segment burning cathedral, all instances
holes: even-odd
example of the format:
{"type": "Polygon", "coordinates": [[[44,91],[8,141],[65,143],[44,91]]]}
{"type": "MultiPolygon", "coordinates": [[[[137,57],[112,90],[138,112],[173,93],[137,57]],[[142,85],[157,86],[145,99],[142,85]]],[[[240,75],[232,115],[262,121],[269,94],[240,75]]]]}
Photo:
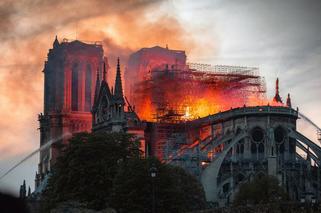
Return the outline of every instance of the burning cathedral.
{"type": "Polygon", "coordinates": [[[67,144],[71,134],[84,131],[130,132],[140,140],[145,157],[154,156],[162,162],[179,166],[197,177],[204,187],[207,200],[221,206],[225,206],[232,202],[241,184],[250,181],[257,175],[267,174],[277,177],[282,186],[293,200],[307,199],[314,203],[321,200],[320,172],[321,158],[321,146],[306,137],[297,130],[297,120],[300,115],[298,109],[292,108],[290,94],[284,104],[279,94],[279,83],[277,79],[275,95],[272,101],[266,98],[265,82],[256,67],[249,67],[187,63],[185,51],[159,47],[144,48],[130,55],[126,68],[122,71],[119,58],[117,62],[115,81],[111,87],[108,83],[107,74],[110,70],[108,60],[104,55],[103,47],[99,42],[91,43],[63,40],[60,43],[56,37],[44,66],[44,111],[39,115],[40,131],[40,145],[49,144],[46,149],[41,150],[39,163],[35,181],[35,193],[41,193],[46,184],[51,168],[59,154],[58,144],[67,144]]]}

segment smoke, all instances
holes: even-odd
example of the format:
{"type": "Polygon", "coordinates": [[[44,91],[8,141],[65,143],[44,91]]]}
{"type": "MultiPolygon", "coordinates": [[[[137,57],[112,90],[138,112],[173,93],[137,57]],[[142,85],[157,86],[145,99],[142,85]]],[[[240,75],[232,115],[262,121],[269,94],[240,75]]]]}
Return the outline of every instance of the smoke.
{"type": "MultiPolygon", "coordinates": [[[[39,136],[37,116],[43,109],[43,67],[48,50],[51,46],[56,34],[61,42],[62,38],[76,39],[87,41],[103,41],[104,49],[112,68],[107,79],[113,86],[116,58],[120,56],[123,70],[128,56],[131,52],[145,46],[153,46],[159,44],[165,46],[166,43],[177,48],[191,47],[194,43],[186,34],[181,24],[173,17],[168,16],[161,8],[167,1],[149,0],[124,0],[120,1],[114,0],[71,1],[55,0],[2,0],[0,4],[0,38],[1,42],[0,49],[1,54],[0,61],[0,162],[4,168],[11,168],[14,162],[7,160],[23,156],[39,148],[39,136]]],[[[15,174],[5,184],[16,190],[17,181],[21,181],[25,177],[30,184],[33,180],[33,168],[22,167],[17,169],[15,174]]]]}
{"type": "Polygon", "coordinates": [[[143,47],[150,47],[158,45],[164,47],[167,45],[173,49],[182,49],[189,52],[196,48],[196,43],[192,38],[188,36],[184,28],[174,17],[163,15],[153,19],[148,19],[148,11],[144,14],[139,13],[138,15],[136,10],[124,12],[121,16],[117,14],[113,14],[106,17],[105,16],[93,19],[84,20],[78,23],[78,25],[85,26],[78,30],[77,34],[82,40],[89,41],[102,40],[105,52],[108,57],[111,68],[108,77],[110,85],[113,85],[115,73],[116,58],[120,56],[122,70],[124,71],[129,55],[143,47]],[[92,26],[93,22],[99,26],[104,26],[98,29],[92,26]]]}
{"type": "Polygon", "coordinates": [[[48,0],[43,1],[35,0],[6,0],[0,2],[0,38],[2,42],[0,48],[1,53],[0,64],[0,118],[0,156],[3,158],[32,151],[39,146],[37,114],[43,110],[43,77],[42,70],[48,49],[52,47],[53,38],[57,34],[60,41],[64,38],[75,39],[86,41],[102,41],[106,55],[111,66],[111,70],[108,74],[108,81],[112,87],[114,81],[116,58],[120,57],[122,70],[124,70],[129,54],[143,47],[149,47],[157,45],[164,46],[168,44],[169,48],[176,49],[184,49],[191,53],[196,46],[195,41],[190,37],[182,24],[174,17],[169,15],[163,6],[168,1],[148,0],[125,0],[121,1],[111,0],[78,1],[48,0]]]}
{"type": "Polygon", "coordinates": [[[81,0],[83,1],[46,0],[42,1],[36,0],[5,0],[0,3],[0,14],[1,18],[0,27],[1,31],[0,38],[3,40],[11,40],[13,37],[18,39],[21,38],[26,38],[36,36],[45,32],[52,31],[72,23],[94,17],[118,13],[120,14],[124,11],[135,11],[139,12],[160,1],[155,0],[137,0],[139,1],[125,0],[120,1],[114,0],[95,0],[89,1],[81,0]]]}

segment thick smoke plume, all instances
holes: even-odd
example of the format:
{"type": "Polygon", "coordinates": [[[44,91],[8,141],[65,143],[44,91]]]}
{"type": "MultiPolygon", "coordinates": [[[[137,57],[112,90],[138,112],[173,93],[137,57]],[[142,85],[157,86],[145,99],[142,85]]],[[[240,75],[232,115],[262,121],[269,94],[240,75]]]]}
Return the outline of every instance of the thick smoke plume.
{"type": "Polygon", "coordinates": [[[127,0],[120,1],[112,0],[77,1],[49,0],[42,1],[34,0],[6,0],[0,2],[0,38],[1,42],[0,49],[1,53],[0,62],[0,114],[1,118],[0,125],[0,154],[2,158],[28,151],[29,152],[39,146],[37,114],[43,110],[43,75],[41,71],[49,48],[51,48],[55,35],[61,40],[65,38],[87,41],[103,41],[104,48],[112,69],[109,73],[108,78],[109,83],[113,86],[116,58],[120,56],[123,71],[128,55],[139,48],[157,45],[163,46],[167,44],[174,49],[184,49],[189,53],[196,47],[195,43],[175,17],[168,16],[166,11],[162,10],[162,6],[168,2],[164,1],[138,0],[139,1],[127,0]]]}

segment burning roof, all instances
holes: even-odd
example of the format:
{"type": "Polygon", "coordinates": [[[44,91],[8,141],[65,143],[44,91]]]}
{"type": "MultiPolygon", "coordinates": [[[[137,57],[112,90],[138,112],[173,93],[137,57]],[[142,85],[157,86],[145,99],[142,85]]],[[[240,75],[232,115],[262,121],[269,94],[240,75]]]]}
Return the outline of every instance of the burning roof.
{"type": "Polygon", "coordinates": [[[186,63],[186,56],[184,51],[175,50],[171,50],[167,48],[155,47],[151,48],[144,48],[133,54],[130,57],[125,75],[127,96],[129,96],[131,103],[136,106],[136,110],[141,119],[151,121],[174,123],[198,118],[243,105],[252,106],[262,105],[265,100],[265,81],[259,74],[258,68],[252,67],[247,67],[218,65],[214,66],[201,64],[186,63]]]}

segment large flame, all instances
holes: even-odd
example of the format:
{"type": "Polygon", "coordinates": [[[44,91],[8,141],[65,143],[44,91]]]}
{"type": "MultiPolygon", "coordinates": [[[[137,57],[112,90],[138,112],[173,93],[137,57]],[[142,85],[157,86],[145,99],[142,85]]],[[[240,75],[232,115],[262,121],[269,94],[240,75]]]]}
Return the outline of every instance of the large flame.
{"type": "Polygon", "coordinates": [[[160,79],[162,77],[156,77],[153,81],[145,80],[137,84],[137,89],[134,94],[134,103],[136,106],[136,111],[142,120],[153,121],[176,122],[191,120],[197,119],[203,117],[233,108],[247,106],[252,106],[267,105],[268,103],[264,95],[254,91],[248,91],[250,86],[244,83],[243,87],[232,89],[229,80],[214,80],[213,83],[209,84],[201,80],[191,83],[191,81],[179,79],[175,77],[160,79]]]}

